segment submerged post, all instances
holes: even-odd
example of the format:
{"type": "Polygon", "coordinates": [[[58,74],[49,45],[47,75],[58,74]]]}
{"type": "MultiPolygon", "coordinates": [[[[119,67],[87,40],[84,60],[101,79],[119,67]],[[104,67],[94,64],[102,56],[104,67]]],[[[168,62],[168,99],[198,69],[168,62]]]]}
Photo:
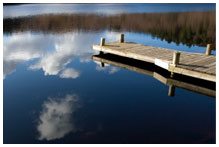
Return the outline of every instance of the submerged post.
{"type": "Polygon", "coordinates": [[[178,63],[179,65],[180,56],[180,52],[174,52],[173,57],[173,58],[172,62],[173,66],[177,66],[178,63]]]}
{"type": "Polygon", "coordinates": [[[124,34],[121,34],[120,37],[120,43],[123,43],[124,41],[124,34]]]}
{"type": "Polygon", "coordinates": [[[171,85],[169,85],[168,97],[169,96],[175,96],[175,86],[171,85]]]}
{"type": "Polygon", "coordinates": [[[211,44],[207,44],[206,53],[204,54],[208,55],[211,55],[211,44]]]}
{"type": "Polygon", "coordinates": [[[105,44],[105,38],[101,38],[100,46],[104,46],[105,44]]]}
{"type": "Polygon", "coordinates": [[[104,67],[104,63],[102,61],[101,63],[101,67],[104,67]]]}

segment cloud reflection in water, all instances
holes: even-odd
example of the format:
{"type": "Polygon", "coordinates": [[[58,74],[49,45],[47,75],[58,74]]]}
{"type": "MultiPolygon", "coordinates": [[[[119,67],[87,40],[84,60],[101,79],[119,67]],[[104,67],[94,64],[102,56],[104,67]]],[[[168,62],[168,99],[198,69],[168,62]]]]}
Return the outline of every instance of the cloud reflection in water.
{"type": "Polygon", "coordinates": [[[63,137],[67,134],[71,132],[76,132],[77,130],[74,124],[72,115],[80,106],[78,103],[78,96],[74,94],[68,94],[63,98],[55,99],[49,97],[47,101],[45,101],[43,105],[43,109],[39,117],[39,122],[37,126],[37,130],[39,133],[39,140],[44,140],[44,139],[48,141],[56,139],[59,139],[63,137]]]}
{"type": "Polygon", "coordinates": [[[119,71],[121,69],[119,68],[114,66],[110,66],[109,64],[104,63],[104,67],[102,67],[101,63],[96,61],[93,61],[97,64],[96,69],[98,71],[103,71],[109,74],[113,74],[119,71]]]}
{"type": "Polygon", "coordinates": [[[74,69],[70,68],[66,68],[65,71],[64,69],[60,75],[61,78],[71,78],[75,79],[75,78],[79,77],[80,73],[80,72],[74,69]]]}
{"type": "MultiPolygon", "coordinates": [[[[9,36],[4,35],[4,55],[3,59],[4,67],[3,74],[4,72],[4,80],[6,76],[14,72],[19,64],[21,64],[35,59],[37,60],[29,65],[29,70],[37,70],[42,69],[45,75],[56,75],[62,78],[72,78],[74,79],[80,77],[82,72],[78,70],[73,68],[65,67],[72,62],[75,57],[79,57],[80,62],[91,62],[91,56],[96,53],[91,48],[92,44],[96,43],[99,38],[103,36],[109,39],[108,41],[114,40],[118,40],[119,32],[110,32],[106,31],[101,33],[93,32],[72,32],[60,34],[46,34],[26,32],[20,33],[14,33],[9,36]],[[86,40],[86,43],[83,41],[86,40]]],[[[110,74],[114,73],[118,69],[113,68],[110,74]]]]}
{"type": "Polygon", "coordinates": [[[17,33],[10,36],[4,36],[3,53],[3,68],[4,68],[3,72],[4,78],[9,74],[10,74],[16,70],[16,67],[20,64],[25,62],[29,60],[41,57],[44,52],[45,54],[45,49],[48,47],[51,42],[51,39],[46,40],[38,35],[30,35],[32,34],[28,32],[26,33],[17,33]]]}
{"type": "Polygon", "coordinates": [[[80,72],[77,70],[72,68],[67,70],[66,66],[75,58],[73,57],[79,56],[81,62],[88,62],[91,60],[90,57],[93,53],[93,51],[90,47],[93,41],[91,38],[96,35],[93,33],[73,32],[69,33],[52,35],[48,34],[47,35],[39,34],[31,34],[29,31],[24,33],[16,33],[9,36],[4,36],[4,56],[3,60],[4,66],[4,78],[9,74],[15,71],[18,65],[23,63],[34,59],[38,59],[37,62],[29,66],[29,69],[35,70],[41,69],[44,71],[44,75],[58,75],[62,78],[76,78],[80,76],[80,72]],[[83,42],[84,39],[88,41],[85,45],[83,42]]]}

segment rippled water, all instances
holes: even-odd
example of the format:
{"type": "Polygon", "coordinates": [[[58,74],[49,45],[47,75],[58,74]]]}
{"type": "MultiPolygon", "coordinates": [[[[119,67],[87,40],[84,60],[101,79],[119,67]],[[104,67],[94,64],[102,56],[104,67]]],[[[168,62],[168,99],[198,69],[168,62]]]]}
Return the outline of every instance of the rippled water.
{"type": "Polygon", "coordinates": [[[108,64],[102,67],[100,63],[92,60],[91,56],[99,53],[92,50],[91,45],[99,42],[101,37],[105,37],[107,41],[114,41],[119,40],[120,33],[125,33],[125,40],[138,43],[179,50],[183,51],[204,53],[206,48],[194,46],[191,48],[181,44],[169,43],[153,37],[149,34],[125,32],[101,31],[97,32],[74,31],[66,33],[54,33],[20,32],[9,34],[4,34],[3,38],[4,46],[4,54],[3,62],[4,66],[3,113],[4,143],[215,143],[216,107],[215,98],[207,96],[176,87],[175,97],[168,96],[168,91],[169,87],[152,77],[108,64]]]}

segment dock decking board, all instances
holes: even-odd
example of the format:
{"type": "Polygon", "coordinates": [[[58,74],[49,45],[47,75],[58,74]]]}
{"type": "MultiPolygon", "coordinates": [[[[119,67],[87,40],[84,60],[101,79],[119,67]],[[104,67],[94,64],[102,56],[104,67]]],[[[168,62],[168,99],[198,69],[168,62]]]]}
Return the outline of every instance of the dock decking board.
{"type": "Polygon", "coordinates": [[[126,42],[122,43],[118,42],[110,42],[104,44],[106,45],[102,46],[98,45],[94,45],[91,47],[95,50],[99,51],[113,54],[125,57],[143,61],[153,63],[156,65],[166,69],[167,70],[174,73],[182,74],[193,77],[211,81],[216,82],[216,56],[214,55],[210,55],[208,56],[204,54],[198,53],[192,53],[179,51],[177,52],[180,52],[180,59],[179,63],[175,68],[172,64],[172,61],[173,55],[176,50],[157,47],[155,47],[147,45],[138,44],[130,42],[126,42]]]}

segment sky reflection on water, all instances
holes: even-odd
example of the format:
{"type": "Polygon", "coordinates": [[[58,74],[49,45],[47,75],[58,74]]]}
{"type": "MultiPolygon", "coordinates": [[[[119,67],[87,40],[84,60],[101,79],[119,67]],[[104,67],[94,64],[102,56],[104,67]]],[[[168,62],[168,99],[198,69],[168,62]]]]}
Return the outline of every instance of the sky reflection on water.
{"type": "MultiPolygon", "coordinates": [[[[215,120],[215,100],[203,95],[194,93],[177,88],[175,98],[167,97],[168,87],[162,84],[149,76],[142,75],[137,73],[107,64],[103,67],[97,62],[91,61],[91,56],[98,53],[91,50],[91,44],[98,43],[101,37],[105,37],[107,41],[114,41],[119,40],[120,32],[102,31],[104,32],[72,32],[60,34],[46,34],[26,32],[9,35],[4,35],[4,72],[4,143],[115,143],[171,143],[214,142],[215,120]],[[22,131],[23,135],[18,137],[11,136],[12,131],[14,135],[22,131]],[[13,126],[15,119],[18,124],[13,126]],[[189,135],[192,131],[193,135],[189,135]],[[185,135],[183,138],[181,134],[185,135]]],[[[169,44],[165,42],[146,34],[125,32],[125,40],[145,44],[187,51],[192,51],[203,52],[205,48],[195,46],[190,48],[183,45],[169,44]]]]}
{"type": "MultiPolygon", "coordinates": [[[[169,43],[165,41],[145,33],[121,32],[105,30],[99,32],[91,31],[73,31],[65,33],[15,32],[3,34],[3,73],[4,77],[3,102],[3,129],[4,143],[59,143],[63,144],[68,143],[215,143],[216,129],[216,99],[180,88],[176,88],[174,97],[168,97],[168,86],[149,76],[141,74],[105,63],[103,68],[100,63],[92,60],[91,56],[99,53],[92,50],[91,45],[100,43],[100,37],[106,37],[106,42],[113,41],[118,41],[121,33],[125,33],[125,41],[135,42],[142,44],[191,52],[205,53],[205,47],[201,47],[195,46],[189,47],[180,43],[177,45],[173,42],[169,43]]],[[[150,12],[164,12],[201,11],[216,10],[216,4],[109,4],[94,4],[90,5],[84,4],[70,4],[66,5],[60,4],[51,5],[47,4],[9,6],[4,7],[4,18],[41,14],[56,13],[90,13],[112,15],[121,13],[150,12]]]]}
{"type": "MultiPolygon", "coordinates": [[[[81,73],[79,70],[72,68],[67,68],[67,66],[75,57],[79,57],[81,63],[86,62],[91,62],[91,56],[96,52],[91,49],[91,45],[99,40],[101,33],[97,33],[73,32],[57,35],[45,34],[33,34],[29,32],[23,33],[18,33],[11,36],[4,36],[4,57],[3,61],[4,65],[4,78],[9,74],[15,71],[18,65],[35,59],[38,61],[33,64],[29,65],[28,69],[33,70],[37,70],[41,69],[44,71],[44,75],[56,75],[62,78],[75,78],[79,77],[81,73]],[[83,41],[86,40],[86,43],[83,41]]],[[[111,32],[105,32],[101,35],[107,36],[109,40],[112,40],[119,37],[119,33],[111,32]]],[[[97,70],[100,70],[97,66],[97,70]]],[[[116,68],[112,68],[115,70],[116,68]]]]}
{"type": "MultiPolygon", "coordinates": [[[[91,56],[96,52],[91,49],[92,44],[99,43],[99,39],[102,37],[106,37],[106,41],[114,41],[119,40],[119,32],[103,31],[105,32],[72,32],[61,34],[54,35],[50,34],[33,33],[29,32],[20,33],[16,33],[10,36],[4,35],[4,57],[3,61],[4,69],[4,78],[9,74],[15,71],[17,66],[22,63],[35,59],[38,61],[28,67],[31,70],[37,70],[41,69],[44,71],[44,75],[57,75],[61,78],[75,78],[79,77],[81,72],[79,70],[72,68],[67,68],[67,66],[75,57],[79,57],[81,62],[90,62],[91,56]]],[[[199,47],[195,46],[191,48],[187,47],[184,45],[177,45],[174,43],[169,44],[164,41],[160,41],[160,39],[156,38],[152,38],[151,35],[136,33],[125,32],[125,39],[128,41],[132,41],[138,43],[156,46],[166,48],[170,48],[182,51],[205,53],[205,47],[199,47]]]]}
{"type": "Polygon", "coordinates": [[[216,5],[214,4],[158,4],[152,4],[154,3],[150,4],[145,3],[147,4],[31,4],[25,5],[11,6],[3,7],[4,11],[3,16],[4,18],[13,17],[14,17],[43,14],[51,14],[66,13],[91,13],[108,15],[112,15],[124,13],[132,13],[153,12],[176,12],[197,11],[205,11],[216,10],[216,5]]]}
{"type": "Polygon", "coordinates": [[[67,134],[71,132],[75,132],[78,130],[77,129],[74,125],[72,114],[79,108],[78,100],[78,96],[74,94],[67,94],[65,97],[57,99],[48,97],[50,98],[43,103],[43,109],[39,117],[39,123],[37,127],[37,129],[39,133],[40,134],[38,139],[41,140],[45,139],[49,141],[55,139],[59,139],[63,137],[67,134]]]}

